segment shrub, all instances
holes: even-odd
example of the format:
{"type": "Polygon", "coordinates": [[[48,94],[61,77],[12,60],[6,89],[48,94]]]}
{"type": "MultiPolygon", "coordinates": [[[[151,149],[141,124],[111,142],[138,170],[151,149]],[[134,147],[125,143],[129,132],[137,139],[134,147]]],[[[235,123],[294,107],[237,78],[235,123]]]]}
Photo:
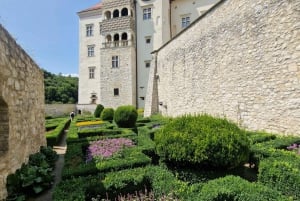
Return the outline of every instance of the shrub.
{"type": "Polygon", "coordinates": [[[136,119],[137,121],[137,116],[138,116],[136,108],[133,106],[127,105],[129,106],[119,106],[116,110],[114,116],[114,120],[119,127],[126,128],[131,128],[135,127],[136,119]]]}
{"type": "Polygon", "coordinates": [[[114,117],[114,109],[112,108],[106,108],[102,111],[101,115],[101,119],[105,121],[112,121],[114,117]]]}
{"type": "Polygon", "coordinates": [[[265,185],[278,190],[284,194],[291,197],[295,200],[300,200],[300,157],[295,155],[294,153],[287,153],[279,157],[271,157],[261,160],[259,167],[259,173],[258,180],[265,185]]]}
{"type": "Polygon", "coordinates": [[[98,104],[94,112],[94,116],[97,118],[98,117],[100,117],[102,110],[103,112],[104,106],[100,104],[98,104]]]}
{"type": "Polygon", "coordinates": [[[208,183],[203,186],[201,191],[197,199],[203,201],[215,201],[219,200],[236,201],[249,201],[253,200],[258,201],[266,201],[264,200],[273,201],[288,201],[288,198],[281,195],[281,193],[277,191],[262,185],[261,184],[251,183],[239,177],[233,176],[226,176],[226,177],[209,181],[208,183]]]}
{"type": "Polygon", "coordinates": [[[161,129],[157,131],[154,138],[157,144],[157,152],[162,158],[164,160],[187,165],[202,165],[215,168],[234,168],[247,161],[249,154],[249,141],[244,131],[242,131],[234,124],[225,119],[215,118],[208,115],[202,115],[194,116],[188,115],[186,116],[178,117],[168,123],[161,129]]]}
{"type": "Polygon", "coordinates": [[[25,200],[25,196],[30,196],[41,193],[43,191],[51,187],[54,179],[52,172],[54,167],[54,163],[58,157],[56,153],[49,147],[41,147],[40,152],[30,155],[29,158],[28,164],[22,164],[22,167],[15,172],[14,174],[10,174],[7,178],[7,187],[9,199],[10,198],[16,197],[17,200],[25,200]]]}
{"type": "Polygon", "coordinates": [[[53,146],[57,144],[64,133],[65,128],[69,126],[70,122],[71,121],[67,118],[59,118],[57,121],[57,125],[54,130],[50,130],[52,131],[46,133],[47,146],[53,146]]]}

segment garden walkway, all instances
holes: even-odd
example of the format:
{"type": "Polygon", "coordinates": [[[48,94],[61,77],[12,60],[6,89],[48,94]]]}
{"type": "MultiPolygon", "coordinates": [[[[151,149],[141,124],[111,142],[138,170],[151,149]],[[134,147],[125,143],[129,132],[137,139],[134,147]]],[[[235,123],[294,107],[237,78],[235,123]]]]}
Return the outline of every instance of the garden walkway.
{"type": "Polygon", "coordinates": [[[55,178],[54,179],[54,183],[52,186],[52,188],[46,191],[39,196],[34,198],[32,198],[28,201],[52,201],[52,197],[53,191],[55,187],[61,180],[62,169],[64,165],[64,156],[66,152],[67,147],[66,144],[66,140],[68,129],[67,127],[59,143],[58,142],[58,146],[54,146],[53,148],[54,152],[55,150],[59,156],[58,161],[57,159],[54,171],[55,178]]]}

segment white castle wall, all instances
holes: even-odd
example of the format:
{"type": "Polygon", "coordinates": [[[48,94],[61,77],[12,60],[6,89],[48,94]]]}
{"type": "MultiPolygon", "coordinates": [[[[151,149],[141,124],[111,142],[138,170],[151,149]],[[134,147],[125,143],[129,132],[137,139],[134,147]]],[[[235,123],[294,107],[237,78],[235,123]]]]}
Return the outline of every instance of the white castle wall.
{"type": "Polygon", "coordinates": [[[148,89],[145,112],[146,116],[154,112],[153,108],[160,103],[159,110],[163,115],[176,116],[188,113],[207,113],[219,116],[224,116],[251,130],[264,130],[279,133],[285,133],[300,134],[300,11],[300,1],[296,0],[285,1],[281,0],[223,0],[165,46],[157,51],[157,77],[154,69],[149,79],[150,89],[157,82],[158,90],[148,89]]]}

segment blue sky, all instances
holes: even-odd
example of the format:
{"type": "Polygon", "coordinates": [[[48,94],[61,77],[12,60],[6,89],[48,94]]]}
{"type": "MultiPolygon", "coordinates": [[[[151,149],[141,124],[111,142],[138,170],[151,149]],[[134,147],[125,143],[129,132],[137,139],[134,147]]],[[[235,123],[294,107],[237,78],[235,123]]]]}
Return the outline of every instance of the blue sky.
{"type": "Polygon", "coordinates": [[[73,74],[78,74],[78,19],[77,12],[93,6],[101,0],[18,0],[0,0],[0,22],[16,40],[19,45],[29,54],[40,67],[52,73],[73,74]]]}

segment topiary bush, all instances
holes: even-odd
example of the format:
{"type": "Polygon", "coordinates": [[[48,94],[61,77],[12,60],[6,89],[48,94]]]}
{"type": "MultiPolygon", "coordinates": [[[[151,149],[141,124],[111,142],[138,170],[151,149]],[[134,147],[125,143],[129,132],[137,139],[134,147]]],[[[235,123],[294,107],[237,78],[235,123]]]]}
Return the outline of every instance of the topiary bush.
{"type": "Polygon", "coordinates": [[[119,127],[124,128],[131,128],[135,127],[136,122],[138,114],[137,115],[137,111],[135,107],[130,105],[126,105],[128,106],[119,106],[116,110],[114,116],[114,120],[119,127]]]}
{"type": "Polygon", "coordinates": [[[195,116],[187,115],[186,116],[178,117],[172,120],[156,133],[154,139],[157,144],[156,150],[158,154],[164,160],[172,162],[176,164],[185,165],[201,165],[214,168],[228,168],[228,169],[236,167],[247,161],[249,154],[250,143],[244,131],[243,131],[235,124],[225,119],[217,118],[207,115],[199,115],[195,116]]]}
{"type": "Polygon", "coordinates": [[[104,108],[104,106],[100,104],[98,104],[94,112],[94,116],[97,118],[98,116],[99,118],[104,108]]]}
{"type": "Polygon", "coordinates": [[[100,118],[105,121],[112,121],[114,117],[114,109],[112,108],[104,108],[101,114],[100,118]]]}

